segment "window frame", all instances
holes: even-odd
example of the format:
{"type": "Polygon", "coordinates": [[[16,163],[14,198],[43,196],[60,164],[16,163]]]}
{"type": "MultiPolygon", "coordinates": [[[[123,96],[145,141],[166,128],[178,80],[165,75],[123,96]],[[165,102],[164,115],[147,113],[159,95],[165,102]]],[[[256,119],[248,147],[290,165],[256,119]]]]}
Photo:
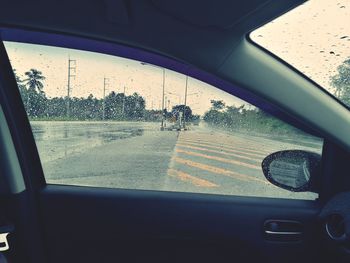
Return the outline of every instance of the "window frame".
{"type": "MultiPolygon", "coordinates": [[[[87,38],[74,36],[15,29],[0,29],[2,38],[1,41],[9,41],[32,44],[75,49],[83,51],[88,51],[131,59],[159,66],[179,73],[184,74],[204,82],[224,91],[253,105],[279,119],[309,134],[322,138],[316,131],[311,129],[295,118],[269,102],[247,90],[221,79],[211,74],[184,63],[162,55],[132,47],[106,41],[87,38]]],[[[20,159],[28,159],[24,163],[31,163],[29,170],[36,171],[28,173],[27,181],[36,189],[42,189],[47,185],[44,175],[36,145],[34,137],[32,133],[29,121],[16,85],[16,91],[14,95],[17,105],[19,100],[21,105],[21,109],[16,116],[21,115],[23,129],[27,133],[23,138],[29,147],[16,147],[21,153],[20,159]],[[28,158],[29,151],[32,156],[28,158]],[[28,128],[30,132],[28,135],[28,128]]],[[[128,191],[140,191],[136,189],[128,189],[128,191]]],[[[151,192],[157,190],[147,190],[151,192]]],[[[192,193],[196,195],[202,193],[192,193]]],[[[232,197],[238,197],[233,194],[232,197]]]]}

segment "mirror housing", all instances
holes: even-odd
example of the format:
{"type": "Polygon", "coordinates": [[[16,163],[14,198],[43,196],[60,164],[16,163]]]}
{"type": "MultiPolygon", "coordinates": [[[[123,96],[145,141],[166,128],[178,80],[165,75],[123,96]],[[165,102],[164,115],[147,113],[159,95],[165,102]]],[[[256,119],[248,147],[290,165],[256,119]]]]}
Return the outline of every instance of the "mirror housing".
{"type": "Polygon", "coordinates": [[[287,150],[273,153],[266,157],[262,162],[262,169],[265,176],[268,181],[277,186],[284,189],[295,192],[304,192],[309,191],[314,192],[318,192],[319,188],[319,178],[321,158],[320,154],[301,150],[287,150]]]}

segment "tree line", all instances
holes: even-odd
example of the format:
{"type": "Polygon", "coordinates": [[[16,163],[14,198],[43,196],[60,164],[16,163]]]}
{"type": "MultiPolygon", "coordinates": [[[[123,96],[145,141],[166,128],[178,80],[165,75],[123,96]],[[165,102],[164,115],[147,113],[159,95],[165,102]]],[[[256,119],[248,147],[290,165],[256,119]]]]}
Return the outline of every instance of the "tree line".
{"type": "MultiPolygon", "coordinates": [[[[103,119],[110,120],[132,120],[161,121],[162,115],[169,120],[178,120],[181,116],[187,121],[199,121],[199,115],[193,115],[190,107],[183,105],[175,105],[169,113],[165,108],[164,113],[160,110],[146,110],[146,103],[145,98],[136,93],[127,96],[123,93],[110,92],[104,99],[98,99],[91,94],[86,98],[74,98],[60,97],[48,98],[45,93],[43,81],[46,80],[41,71],[35,69],[31,69],[25,73],[25,79],[20,78],[14,69],[14,73],[26,111],[30,119],[47,119],[52,120],[56,119],[85,120],[99,120],[103,119]],[[69,100],[70,110],[69,118],[67,116],[67,100],[69,100]]],[[[257,130],[261,132],[271,132],[284,133],[289,132],[294,128],[256,108],[250,110],[244,106],[237,107],[233,106],[226,106],[224,102],[219,100],[212,100],[210,109],[204,114],[203,118],[207,123],[230,129],[257,130]]],[[[337,74],[330,78],[330,83],[335,89],[334,95],[350,107],[350,57],[337,68],[337,74]]]]}
{"type": "MultiPolygon", "coordinates": [[[[104,99],[99,99],[90,94],[87,98],[79,97],[81,98],[74,97],[70,98],[64,97],[56,97],[50,98],[46,96],[43,81],[46,79],[42,72],[36,69],[31,69],[25,73],[25,79],[20,78],[14,69],[14,73],[26,112],[31,120],[122,120],[153,121],[160,121],[162,118],[162,110],[146,110],[146,99],[135,92],[131,95],[127,95],[123,93],[110,92],[104,99]],[[69,99],[69,114],[67,114],[67,105],[69,99]]],[[[164,118],[175,121],[181,116],[187,121],[195,119],[199,119],[199,116],[194,116],[190,107],[183,105],[175,105],[169,113],[165,108],[163,113],[164,118]],[[179,115],[181,111],[185,115],[179,115]]]]}
{"type": "Polygon", "coordinates": [[[43,82],[45,78],[40,70],[35,69],[31,69],[25,73],[25,78],[21,79],[17,74],[16,69],[14,72],[25,109],[30,119],[52,119],[63,120],[67,119],[74,120],[99,120],[103,119],[110,120],[143,120],[147,117],[150,121],[160,119],[161,111],[152,110],[147,112],[145,108],[146,103],[144,98],[137,93],[127,96],[123,93],[110,92],[104,99],[98,99],[91,94],[86,98],[80,98],[74,97],[70,98],[64,97],[58,97],[48,98],[44,90],[44,86],[43,82]],[[67,116],[67,103],[69,99],[69,116],[67,116]]]}
{"type": "Polygon", "coordinates": [[[211,106],[210,110],[205,113],[202,119],[208,123],[208,124],[228,130],[237,131],[257,133],[262,134],[262,133],[269,134],[271,133],[283,135],[293,133],[291,134],[299,133],[299,131],[293,127],[278,119],[257,108],[247,108],[246,104],[238,107],[234,106],[226,106],[222,100],[211,100],[211,106]]]}

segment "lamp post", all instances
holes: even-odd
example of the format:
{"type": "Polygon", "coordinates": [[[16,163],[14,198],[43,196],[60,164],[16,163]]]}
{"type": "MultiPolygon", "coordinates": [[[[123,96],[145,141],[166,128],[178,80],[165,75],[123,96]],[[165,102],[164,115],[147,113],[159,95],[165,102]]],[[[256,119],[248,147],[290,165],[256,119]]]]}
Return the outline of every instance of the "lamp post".
{"type": "Polygon", "coordinates": [[[165,91],[165,68],[150,64],[143,62],[141,62],[141,65],[144,65],[157,68],[162,69],[163,73],[162,91],[162,113],[161,128],[159,128],[163,131],[165,126],[164,109],[165,103],[164,99],[165,91]]]}

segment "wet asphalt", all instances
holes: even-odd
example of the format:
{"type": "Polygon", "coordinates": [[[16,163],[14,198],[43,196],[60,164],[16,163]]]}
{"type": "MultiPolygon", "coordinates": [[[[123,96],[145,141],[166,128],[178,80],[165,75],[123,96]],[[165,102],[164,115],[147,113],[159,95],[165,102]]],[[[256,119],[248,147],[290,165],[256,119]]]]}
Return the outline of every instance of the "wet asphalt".
{"type": "Polygon", "coordinates": [[[310,193],[292,193],[272,185],[265,179],[261,169],[261,161],[269,154],[276,151],[291,149],[303,149],[320,153],[322,141],[304,138],[279,138],[271,136],[254,136],[243,133],[225,132],[203,124],[196,126],[191,126],[188,131],[161,131],[158,123],[134,122],[41,122],[31,122],[32,128],[47,182],[53,184],[61,184],[130,189],[210,193],[215,194],[308,199],[314,199],[317,195],[310,193]]]}

